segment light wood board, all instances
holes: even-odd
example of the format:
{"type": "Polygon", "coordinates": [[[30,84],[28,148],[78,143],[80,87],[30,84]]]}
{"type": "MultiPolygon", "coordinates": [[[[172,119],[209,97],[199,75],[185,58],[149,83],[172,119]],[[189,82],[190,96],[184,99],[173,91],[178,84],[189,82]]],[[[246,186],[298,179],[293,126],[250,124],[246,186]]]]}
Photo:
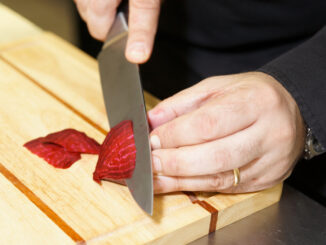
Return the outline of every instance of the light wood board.
{"type": "Polygon", "coordinates": [[[0,39],[0,43],[4,43],[35,35],[39,34],[41,31],[41,29],[23,17],[22,17],[13,11],[2,4],[0,2],[0,28],[1,32],[0,39]]]}
{"type": "MultiPolygon", "coordinates": [[[[132,199],[126,187],[106,182],[101,188],[90,178],[96,162],[96,156],[87,156],[67,170],[54,169],[42,160],[26,151],[21,145],[28,140],[68,127],[83,131],[101,142],[108,127],[100,88],[96,61],[49,33],[0,47],[1,66],[0,97],[3,102],[0,106],[1,118],[1,127],[4,131],[0,138],[0,153],[0,161],[73,230],[84,240],[95,244],[118,243],[127,244],[131,242],[138,244],[145,243],[168,242],[178,244],[188,242],[208,233],[210,213],[197,204],[192,204],[186,195],[179,193],[159,196],[155,198],[154,218],[150,218],[139,209],[132,199]]],[[[224,226],[276,202],[280,197],[281,185],[263,192],[238,195],[209,194],[205,200],[219,210],[217,228],[224,226]]]]}
{"type": "MultiPolygon", "coordinates": [[[[64,41],[50,33],[44,33],[28,38],[0,45],[0,125],[1,129],[0,140],[0,190],[0,207],[7,211],[0,223],[0,244],[16,244],[24,238],[31,244],[69,244],[80,241],[86,241],[90,244],[183,244],[207,234],[210,223],[211,214],[199,205],[191,203],[189,198],[183,192],[156,196],[154,202],[154,216],[150,217],[143,213],[134,202],[126,187],[107,182],[100,186],[91,180],[97,157],[86,155],[69,169],[65,170],[55,169],[22,147],[26,141],[61,129],[70,127],[83,131],[101,142],[109,128],[107,123],[101,91],[96,61],[64,41]],[[3,227],[8,224],[16,224],[15,229],[20,231],[22,235],[13,238],[14,226],[3,227]],[[44,237],[50,238],[45,242],[44,237]]],[[[204,200],[218,210],[217,229],[229,224],[278,201],[281,194],[282,184],[271,189],[256,193],[233,195],[211,193],[198,195],[198,198],[204,200]]],[[[149,109],[159,101],[146,93],[146,104],[149,109]]]]}
{"type": "Polygon", "coordinates": [[[13,186],[11,182],[2,175],[0,175],[0,219],[0,244],[74,244],[73,240],[63,232],[62,232],[58,226],[54,223],[39,209],[23,194],[13,186]]]}
{"type": "Polygon", "coordinates": [[[203,223],[201,234],[207,232],[207,224],[210,218],[208,213],[197,205],[192,205],[187,196],[182,194],[166,195],[155,197],[154,218],[149,217],[141,211],[133,200],[126,187],[107,182],[100,186],[92,180],[92,173],[95,167],[97,156],[85,156],[70,168],[66,170],[56,169],[49,165],[41,159],[27,151],[22,145],[27,141],[36,137],[66,128],[74,128],[85,132],[90,136],[102,142],[104,135],[52,97],[29,81],[4,62],[0,61],[0,96],[1,100],[0,107],[1,116],[0,121],[2,132],[0,136],[0,163],[4,166],[26,186],[84,240],[94,239],[109,233],[113,239],[127,239],[128,232],[132,232],[134,242],[149,241],[189,224],[203,223]],[[133,233],[138,226],[142,232],[133,233]]]}

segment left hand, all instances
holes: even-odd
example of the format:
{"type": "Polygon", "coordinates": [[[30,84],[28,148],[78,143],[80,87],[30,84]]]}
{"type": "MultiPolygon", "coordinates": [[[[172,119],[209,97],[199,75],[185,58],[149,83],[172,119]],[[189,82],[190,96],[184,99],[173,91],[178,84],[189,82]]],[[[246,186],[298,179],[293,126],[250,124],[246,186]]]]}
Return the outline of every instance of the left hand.
{"type": "Polygon", "coordinates": [[[296,102],[283,86],[271,76],[260,72],[251,72],[233,75],[211,77],[163,101],[148,113],[149,120],[152,127],[151,137],[153,161],[154,181],[154,188],[156,193],[179,191],[215,191],[231,193],[256,191],[271,187],[287,178],[292,171],[303,150],[305,134],[305,126],[296,102]],[[240,183],[234,187],[233,168],[240,168],[240,183]]]}

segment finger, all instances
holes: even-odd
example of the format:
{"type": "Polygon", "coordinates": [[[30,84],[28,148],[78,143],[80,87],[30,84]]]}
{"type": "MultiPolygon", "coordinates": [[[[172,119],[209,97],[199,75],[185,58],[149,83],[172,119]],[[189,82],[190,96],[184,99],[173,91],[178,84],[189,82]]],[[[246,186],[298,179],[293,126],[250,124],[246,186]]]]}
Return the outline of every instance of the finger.
{"type": "Polygon", "coordinates": [[[96,39],[104,41],[111,26],[114,20],[116,12],[117,7],[120,2],[120,0],[89,0],[89,2],[86,14],[87,25],[90,33],[96,39]]]}
{"type": "Polygon", "coordinates": [[[162,148],[173,148],[183,146],[198,144],[206,142],[233,134],[250,126],[257,120],[258,115],[257,110],[250,101],[244,102],[240,100],[232,103],[233,95],[227,95],[221,97],[213,98],[201,107],[191,112],[178,117],[158,127],[152,131],[151,135],[156,137],[153,146],[154,150],[158,145],[162,148]]]}
{"type": "Polygon", "coordinates": [[[182,147],[175,149],[160,149],[152,151],[153,157],[153,172],[159,174],[169,176],[190,176],[207,175],[226,171],[243,166],[261,156],[263,152],[259,136],[256,131],[255,127],[250,127],[235,134],[221,139],[197,145],[182,147]]]}
{"type": "Polygon", "coordinates": [[[158,175],[153,177],[154,193],[163,193],[179,191],[218,191],[229,188],[233,185],[234,181],[233,171],[229,171],[227,172],[214,175],[190,177],[182,177],[160,176],[158,175]]]}
{"type": "Polygon", "coordinates": [[[156,193],[163,193],[179,191],[207,191],[227,193],[240,193],[249,192],[247,182],[251,177],[250,168],[248,169],[240,170],[240,183],[235,186],[235,179],[233,170],[220,173],[212,175],[199,176],[191,177],[183,177],[165,176],[155,175],[153,179],[154,191],[156,193]]]}
{"type": "MultiPolygon", "coordinates": [[[[213,94],[216,97],[223,95],[222,84],[226,84],[224,81],[216,81],[218,77],[213,77],[206,79],[199,83],[176,94],[166,99],[161,102],[154,108],[148,112],[149,123],[150,122],[153,129],[173,119],[198,108],[210,99],[213,94]],[[220,83],[221,86],[217,88],[216,87],[212,88],[211,83],[217,84],[215,83],[220,83]]],[[[222,80],[224,79],[221,77],[222,80]]]]}
{"type": "Polygon", "coordinates": [[[220,173],[213,175],[198,176],[192,177],[187,177],[154,175],[153,181],[154,189],[154,193],[163,193],[179,191],[211,191],[225,193],[243,193],[259,191],[265,189],[270,188],[281,182],[283,179],[278,178],[274,178],[270,181],[257,181],[261,175],[261,171],[262,167],[256,167],[263,165],[264,159],[258,159],[260,160],[255,160],[240,168],[239,167],[240,178],[240,182],[236,186],[234,185],[235,179],[233,170],[220,173]]]}
{"type": "Polygon", "coordinates": [[[235,87],[241,85],[235,84],[236,78],[240,75],[227,75],[225,76],[217,76],[208,78],[193,86],[184,90],[165,100],[160,103],[148,113],[149,120],[151,124],[153,129],[175,118],[184,114],[192,111],[198,108],[204,104],[211,99],[218,97],[222,97],[230,93],[234,90],[236,91],[235,87]]]}
{"type": "Polygon", "coordinates": [[[154,40],[155,35],[157,30],[158,20],[160,8],[160,0],[130,0],[129,5],[129,34],[127,43],[126,54],[127,59],[131,62],[136,63],[142,63],[146,62],[149,58],[152,51],[154,40]]]}
{"type": "Polygon", "coordinates": [[[127,43],[126,54],[127,59],[131,62],[140,64],[146,62],[149,58],[152,51],[155,36],[157,29],[158,20],[160,8],[160,0],[129,0],[129,34],[127,43]]]}
{"type": "Polygon", "coordinates": [[[288,160],[277,157],[273,152],[269,152],[268,154],[264,154],[264,156],[240,168],[240,182],[241,184],[235,187],[233,186],[220,192],[227,193],[238,193],[251,192],[263,190],[274,186],[280,183],[290,176],[293,169],[292,165],[284,163],[288,160]],[[246,180],[241,179],[244,173],[248,172],[250,174],[246,174],[246,180]]]}
{"type": "Polygon", "coordinates": [[[79,13],[81,17],[85,22],[86,19],[86,13],[89,0],[74,0],[75,3],[79,13]]]}

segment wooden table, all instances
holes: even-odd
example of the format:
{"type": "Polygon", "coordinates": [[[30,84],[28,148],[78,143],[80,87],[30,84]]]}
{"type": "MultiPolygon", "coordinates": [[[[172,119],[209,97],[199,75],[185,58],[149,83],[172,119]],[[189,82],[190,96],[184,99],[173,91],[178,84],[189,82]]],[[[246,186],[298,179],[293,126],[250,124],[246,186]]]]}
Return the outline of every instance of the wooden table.
{"type": "MultiPolygon", "coordinates": [[[[214,193],[176,193],[154,196],[154,217],[148,216],[136,205],[126,187],[107,182],[100,186],[92,180],[92,173],[96,164],[97,156],[86,155],[69,169],[65,170],[54,168],[22,147],[25,142],[31,139],[66,128],[75,128],[102,142],[109,129],[100,87],[97,61],[53,34],[45,32],[0,4],[0,96],[0,130],[0,244],[72,244],[77,243],[102,244],[183,244],[194,240],[213,230],[221,228],[268,206],[278,201],[282,191],[282,184],[264,191],[246,194],[231,195],[214,193]]],[[[145,92],[146,108],[152,108],[159,100],[145,92]]]]}

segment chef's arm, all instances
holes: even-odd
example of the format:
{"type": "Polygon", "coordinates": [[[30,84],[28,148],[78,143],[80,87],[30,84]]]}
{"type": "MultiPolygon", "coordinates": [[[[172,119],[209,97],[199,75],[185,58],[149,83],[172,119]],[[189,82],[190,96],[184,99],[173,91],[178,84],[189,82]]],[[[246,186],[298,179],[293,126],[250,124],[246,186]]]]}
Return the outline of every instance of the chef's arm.
{"type": "Polygon", "coordinates": [[[297,47],[284,54],[260,68],[259,70],[272,76],[282,84],[291,94],[296,101],[298,105],[305,122],[324,149],[326,145],[326,26],[313,36],[313,37],[297,47]]]}

